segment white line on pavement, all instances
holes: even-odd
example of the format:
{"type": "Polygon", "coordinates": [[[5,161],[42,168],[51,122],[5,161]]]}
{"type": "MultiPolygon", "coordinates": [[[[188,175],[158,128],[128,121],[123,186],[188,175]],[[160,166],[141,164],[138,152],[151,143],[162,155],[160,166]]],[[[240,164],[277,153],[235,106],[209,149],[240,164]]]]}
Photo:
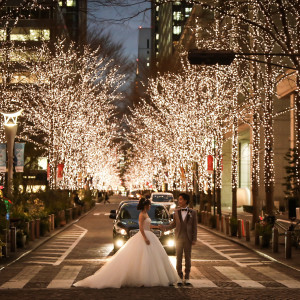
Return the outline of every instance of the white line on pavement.
{"type": "Polygon", "coordinates": [[[83,266],[64,266],[57,275],[49,284],[47,288],[60,288],[64,289],[66,288],[70,288],[80,271],[82,267],[83,266]]]}

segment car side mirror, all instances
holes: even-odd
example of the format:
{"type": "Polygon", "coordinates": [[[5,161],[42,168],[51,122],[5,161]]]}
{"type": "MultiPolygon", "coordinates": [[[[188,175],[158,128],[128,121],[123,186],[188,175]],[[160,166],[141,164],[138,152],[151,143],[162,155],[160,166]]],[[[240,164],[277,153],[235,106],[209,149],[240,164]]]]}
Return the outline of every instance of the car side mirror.
{"type": "Polygon", "coordinates": [[[110,213],[109,218],[114,219],[116,219],[116,213],[110,213]]]}

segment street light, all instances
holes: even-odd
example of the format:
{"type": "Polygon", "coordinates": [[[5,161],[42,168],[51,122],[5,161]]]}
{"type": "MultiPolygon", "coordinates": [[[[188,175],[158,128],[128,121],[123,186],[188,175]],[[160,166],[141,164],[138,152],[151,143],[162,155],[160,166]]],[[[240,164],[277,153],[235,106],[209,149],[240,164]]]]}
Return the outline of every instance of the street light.
{"type": "Polygon", "coordinates": [[[19,111],[12,113],[5,113],[1,112],[1,113],[4,117],[4,122],[5,134],[7,142],[8,160],[8,196],[11,197],[12,193],[13,170],[13,158],[14,140],[16,135],[17,129],[17,120],[18,116],[20,116],[23,110],[19,110],[19,111]]]}

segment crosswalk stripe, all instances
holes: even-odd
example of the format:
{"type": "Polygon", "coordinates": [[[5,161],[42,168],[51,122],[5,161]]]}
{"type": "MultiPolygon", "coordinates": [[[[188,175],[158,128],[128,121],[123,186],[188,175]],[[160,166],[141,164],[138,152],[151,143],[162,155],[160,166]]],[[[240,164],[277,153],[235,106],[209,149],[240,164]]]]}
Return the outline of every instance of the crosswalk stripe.
{"type": "Polygon", "coordinates": [[[80,271],[82,267],[83,266],[64,266],[57,275],[49,284],[47,287],[48,288],[62,288],[60,289],[70,288],[80,271]]]}
{"type": "Polygon", "coordinates": [[[213,288],[217,288],[218,286],[211,281],[207,279],[190,279],[190,282],[194,288],[208,288],[206,287],[213,288]]]}
{"type": "Polygon", "coordinates": [[[244,288],[265,288],[263,285],[258,282],[255,281],[250,279],[249,277],[237,270],[236,268],[232,267],[215,266],[216,269],[221,273],[231,280],[239,285],[244,288]]]}
{"type": "Polygon", "coordinates": [[[22,270],[14,277],[2,285],[1,285],[0,289],[5,289],[22,288],[38,273],[43,269],[43,266],[27,266],[22,270]]]}
{"type": "Polygon", "coordinates": [[[290,277],[285,274],[278,271],[270,267],[260,267],[256,266],[258,267],[252,267],[252,268],[270,278],[285,286],[289,288],[300,288],[300,282],[290,277]]]}

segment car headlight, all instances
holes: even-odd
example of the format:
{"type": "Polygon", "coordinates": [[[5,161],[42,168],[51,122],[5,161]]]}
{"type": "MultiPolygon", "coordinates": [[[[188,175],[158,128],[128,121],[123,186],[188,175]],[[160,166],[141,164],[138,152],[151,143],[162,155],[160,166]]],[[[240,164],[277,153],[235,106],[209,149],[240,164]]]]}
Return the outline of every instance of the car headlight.
{"type": "Polygon", "coordinates": [[[169,239],[167,242],[167,246],[170,247],[174,247],[175,245],[175,241],[173,239],[169,239]]]}
{"type": "Polygon", "coordinates": [[[115,242],[117,243],[115,243],[118,248],[120,248],[124,245],[124,241],[120,239],[115,242]]]}
{"type": "Polygon", "coordinates": [[[176,208],[176,204],[175,203],[171,205],[170,208],[172,209],[176,208]]]}
{"type": "Polygon", "coordinates": [[[121,234],[122,235],[127,235],[127,231],[124,229],[116,226],[116,229],[117,233],[121,234]]]}

